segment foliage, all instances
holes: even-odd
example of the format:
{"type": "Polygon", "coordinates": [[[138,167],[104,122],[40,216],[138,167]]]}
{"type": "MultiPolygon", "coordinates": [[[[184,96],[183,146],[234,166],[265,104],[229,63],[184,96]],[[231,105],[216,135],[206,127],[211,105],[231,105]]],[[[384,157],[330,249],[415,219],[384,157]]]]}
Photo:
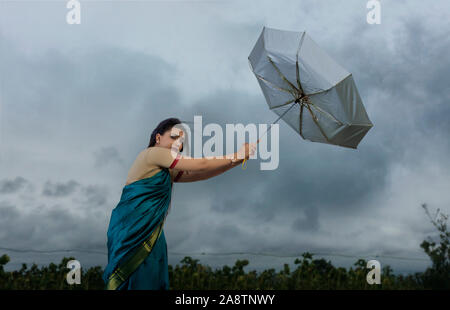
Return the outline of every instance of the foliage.
{"type": "Polygon", "coordinates": [[[424,286],[434,289],[450,288],[450,231],[447,230],[447,222],[448,216],[441,213],[438,208],[434,217],[434,219],[430,214],[426,204],[421,204],[432,223],[439,233],[439,243],[437,243],[429,237],[421,243],[421,247],[430,258],[432,262],[432,266],[425,271],[423,275],[424,286]]]}

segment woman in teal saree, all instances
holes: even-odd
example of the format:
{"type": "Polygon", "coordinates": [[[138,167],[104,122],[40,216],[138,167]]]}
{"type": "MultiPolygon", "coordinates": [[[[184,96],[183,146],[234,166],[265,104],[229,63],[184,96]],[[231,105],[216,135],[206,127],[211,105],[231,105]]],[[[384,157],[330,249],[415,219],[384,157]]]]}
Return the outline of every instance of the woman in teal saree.
{"type": "Polygon", "coordinates": [[[169,290],[167,247],[163,226],[171,204],[173,182],[190,182],[207,179],[220,174],[238,165],[245,159],[252,155],[255,149],[255,144],[244,144],[237,153],[218,158],[193,158],[182,156],[179,152],[174,156],[173,150],[182,151],[182,146],[179,142],[179,138],[183,135],[183,131],[174,126],[181,123],[177,118],[170,118],[161,122],[152,133],[148,148],[139,154],[129,173],[129,178],[123,189],[119,203],[112,211],[107,233],[108,263],[103,274],[106,290],[169,290]]]}
{"type": "Polygon", "coordinates": [[[108,264],[104,273],[107,289],[132,289],[138,287],[144,287],[150,289],[168,289],[168,273],[166,273],[167,257],[166,244],[162,226],[170,201],[171,185],[169,173],[166,168],[151,177],[140,180],[125,186],[123,190],[120,202],[112,212],[108,233],[108,264]]]}

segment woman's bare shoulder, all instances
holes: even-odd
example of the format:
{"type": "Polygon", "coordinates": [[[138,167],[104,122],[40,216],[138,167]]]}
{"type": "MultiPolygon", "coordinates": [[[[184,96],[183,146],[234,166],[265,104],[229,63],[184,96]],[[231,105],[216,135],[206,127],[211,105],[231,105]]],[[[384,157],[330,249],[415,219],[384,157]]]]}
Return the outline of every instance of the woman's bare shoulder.
{"type": "Polygon", "coordinates": [[[166,149],[163,147],[157,146],[153,146],[151,147],[147,147],[147,148],[143,150],[143,152],[147,152],[158,151],[166,149]]]}
{"type": "Polygon", "coordinates": [[[164,148],[163,147],[155,146],[151,146],[153,147],[148,147],[142,151],[143,154],[147,156],[151,155],[151,154],[155,155],[156,154],[161,154],[161,152],[164,152],[164,148]]]}

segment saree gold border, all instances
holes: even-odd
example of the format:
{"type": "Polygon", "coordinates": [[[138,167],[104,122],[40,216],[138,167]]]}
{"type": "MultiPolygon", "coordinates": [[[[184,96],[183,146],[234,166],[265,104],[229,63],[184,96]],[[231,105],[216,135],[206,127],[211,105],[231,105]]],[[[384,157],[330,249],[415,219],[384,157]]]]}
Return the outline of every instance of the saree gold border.
{"type": "Polygon", "coordinates": [[[152,233],[150,237],[145,241],[141,245],[133,256],[120,267],[116,268],[116,269],[110,276],[106,288],[108,290],[115,290],[133,273],[151,252],[156,241],[159,237],[162,231],[162,227],[164,222],[164,218],[161,223],[152,233]]]}

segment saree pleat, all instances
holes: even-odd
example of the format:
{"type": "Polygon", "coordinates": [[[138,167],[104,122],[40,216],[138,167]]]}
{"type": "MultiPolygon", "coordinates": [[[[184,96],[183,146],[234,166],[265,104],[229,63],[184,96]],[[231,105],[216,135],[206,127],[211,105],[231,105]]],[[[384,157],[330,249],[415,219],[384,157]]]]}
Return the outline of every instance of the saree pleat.
{"type": "Polygon", "coordinates": [[[167,246],[163,230],[163,226],[167,211],[170,205],[172,185],[168,168],[164,168],[151,177],[139,180],[125,186],[118,204],[112,211],[107,234],[108,262],[103,274],[103,279],[105,283],[105,289],[116,289],[120,290],[135,289],[169,289],[167,253],[167,246]]]}

